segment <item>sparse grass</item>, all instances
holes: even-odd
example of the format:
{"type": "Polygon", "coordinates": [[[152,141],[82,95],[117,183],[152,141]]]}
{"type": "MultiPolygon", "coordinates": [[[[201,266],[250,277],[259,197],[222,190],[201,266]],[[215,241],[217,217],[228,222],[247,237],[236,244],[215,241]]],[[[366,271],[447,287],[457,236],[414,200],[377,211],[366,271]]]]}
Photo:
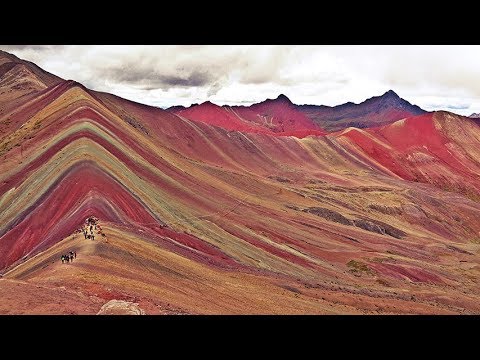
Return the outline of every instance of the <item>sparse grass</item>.
{"type": "Polygon", "coordinates": [[[451,184],[444,184],[439,186],[442,190],[449,192],[454,192],[463,195],[471,200],[476,202],[480,202],[480,194],[475,190],[466,186],[463,186],[451,184]]]}
{"type": "Polygon", "coordinates": [[[471,190],[470,190],[464,195],[471,200],[476,202],[480,202],[480,195],[477,193],[471,190]]]}
{"type": "Polygon", "coordinates": [[[287,204],[286,206],[285,204],[285,207],[293,210],[300,211],[301,211],[301,209],[294,205],[287,204]]]}
{"type": "Polygon", "coordinates": [[[378,279],[375,281],[381,285],[386,287],[390,287],[391,286],[390,283],[383,279],[378,279]]]}
{"type": "Polygon", "coordinates": [[[350,260],[347,264],[347,265],[350,269],[351,272],[362,272],[366,273],[370,275],[373,275],[374,273],[373,269],[372,269],[366,264],[360,261],[354,260],[350,260]]]}
{"type": "Polygon", "coordinates": [[[470,239],[470,242],[476,244],[480,244],[480,238],[477,237],[477,238],[470,239]]]}

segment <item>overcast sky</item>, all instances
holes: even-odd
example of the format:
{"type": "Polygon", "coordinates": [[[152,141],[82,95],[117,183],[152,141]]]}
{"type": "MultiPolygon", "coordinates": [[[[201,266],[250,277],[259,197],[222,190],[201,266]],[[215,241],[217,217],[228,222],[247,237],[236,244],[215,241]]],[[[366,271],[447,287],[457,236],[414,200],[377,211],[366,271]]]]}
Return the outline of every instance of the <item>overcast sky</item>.
{"type": "Polygon", "coordinates": [[[480,46],[306,46],[119,46],[85,45],[63,46],[10,46],[0,48],[35,63],[46,70],[66,79],[74,79],[92,89],[109,92],[139,102],[164,108],[173,105],[188,105],[209,100],[217,104],[249,104],[269,98],[275,98],[281,93],[285,94],[296,104],[313,104],[336,105],[350,101],[357,103],[392,89],[403,98],[427,110],[443,109],[466,115],[480,111],[480,46]]]}

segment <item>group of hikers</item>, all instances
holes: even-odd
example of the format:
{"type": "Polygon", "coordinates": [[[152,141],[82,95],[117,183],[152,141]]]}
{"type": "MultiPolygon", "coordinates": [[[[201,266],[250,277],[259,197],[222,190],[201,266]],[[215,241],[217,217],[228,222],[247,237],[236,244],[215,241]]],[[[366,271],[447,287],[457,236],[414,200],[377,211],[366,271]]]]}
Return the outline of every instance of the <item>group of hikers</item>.
{"type": "Polygon", "coordinates": [[[95,238],[94,230],[101,230],[100,225],[97,224],[98,221],[99,220],[93,217],[86,218],[85,225],[79,230],[83,232],[85,239],[90,239],[94,240],[95,238]]]}
{"type": "Polygon", "coordinates": [[[61,259],[62,263],[68,263],[73,262],[73,259],[76,258],[76,251],[70,251],[68,254],[64,255],[61,256],[61,259]]]}
{"type": "MultiPolygon", "coordinates": [[[[72,236],[72,240],[74,240],[77,232],[83,232],[85,239],[89,239],[94,240],[95,236],[94,230],[97,230],[97,232],[101,232],[101,228],[98,223],[98,219],[94,217],[90,217],[85,220],[85,224],[75,232],[72,236]]],[[[65,255],[61,255],[61,259],[62,263],[69,263],[73,262],[73,259],[76,259],[76,251],[71,251],[65,255]]],[[[102,233],[103,237],[106,235],[102,233]]]]}

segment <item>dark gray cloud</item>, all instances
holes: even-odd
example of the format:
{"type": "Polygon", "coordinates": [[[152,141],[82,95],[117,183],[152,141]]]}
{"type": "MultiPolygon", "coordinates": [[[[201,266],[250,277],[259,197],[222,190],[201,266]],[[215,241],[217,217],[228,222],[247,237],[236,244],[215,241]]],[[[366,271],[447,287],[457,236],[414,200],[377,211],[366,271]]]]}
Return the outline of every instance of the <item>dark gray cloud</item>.
{"type": "Polygon", "coordinates": [[[144,90],[163,89],[167,89],[173,87],[200,87],[205,86],[216,80],[215,76],[207,71],[195,69],[176,73],[164,74],[160,73],[156,70],[151,68],[129,67],[122,67],[109,69],[106,69],[102,72],[107,75],[110,81],[131,85],[144,90]]]}

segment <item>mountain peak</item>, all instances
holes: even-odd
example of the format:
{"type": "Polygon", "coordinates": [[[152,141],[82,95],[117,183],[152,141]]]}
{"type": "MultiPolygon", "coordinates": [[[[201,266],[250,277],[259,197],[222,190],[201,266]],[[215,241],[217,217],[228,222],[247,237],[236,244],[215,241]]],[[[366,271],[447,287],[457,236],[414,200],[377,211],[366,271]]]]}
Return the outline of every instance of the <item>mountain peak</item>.
{"type": "MultiPolygon", "coordinates": [[[[217,107],[219,106],[215,104],[208,100],[200,104],[199,105],[199,106],[208,107],[217,107]]],[[[193,103],[192,106],[194,105],[193,103]]]]}
{"type": "Polygon", "coordinates": [[[400,98],[399,95],[392,90],[388,90],[388,91],[384,93],[381,97],[394,98],[400,98]]]}
{"type": "Polygon", "coordinates": [[[285,102],[292,103],[290,99],[285,95],[284,94],[280,94],[276,99],[277,101],[281,101],[285,102]]]}
{"type": "Polygon", "coordinates": [[[33,80],[33,82],[38,84],[40,83],[44,84],[40,87],[46,86],[46,87],[57,84],[64,80],[57,76],[50,73],[42,69],[33,63],[19,58],[13,54],[0,50],[0,77],[5,75],[8,72],[12,70],[16,70],[23,80],[28,73],[33,80]]]}

